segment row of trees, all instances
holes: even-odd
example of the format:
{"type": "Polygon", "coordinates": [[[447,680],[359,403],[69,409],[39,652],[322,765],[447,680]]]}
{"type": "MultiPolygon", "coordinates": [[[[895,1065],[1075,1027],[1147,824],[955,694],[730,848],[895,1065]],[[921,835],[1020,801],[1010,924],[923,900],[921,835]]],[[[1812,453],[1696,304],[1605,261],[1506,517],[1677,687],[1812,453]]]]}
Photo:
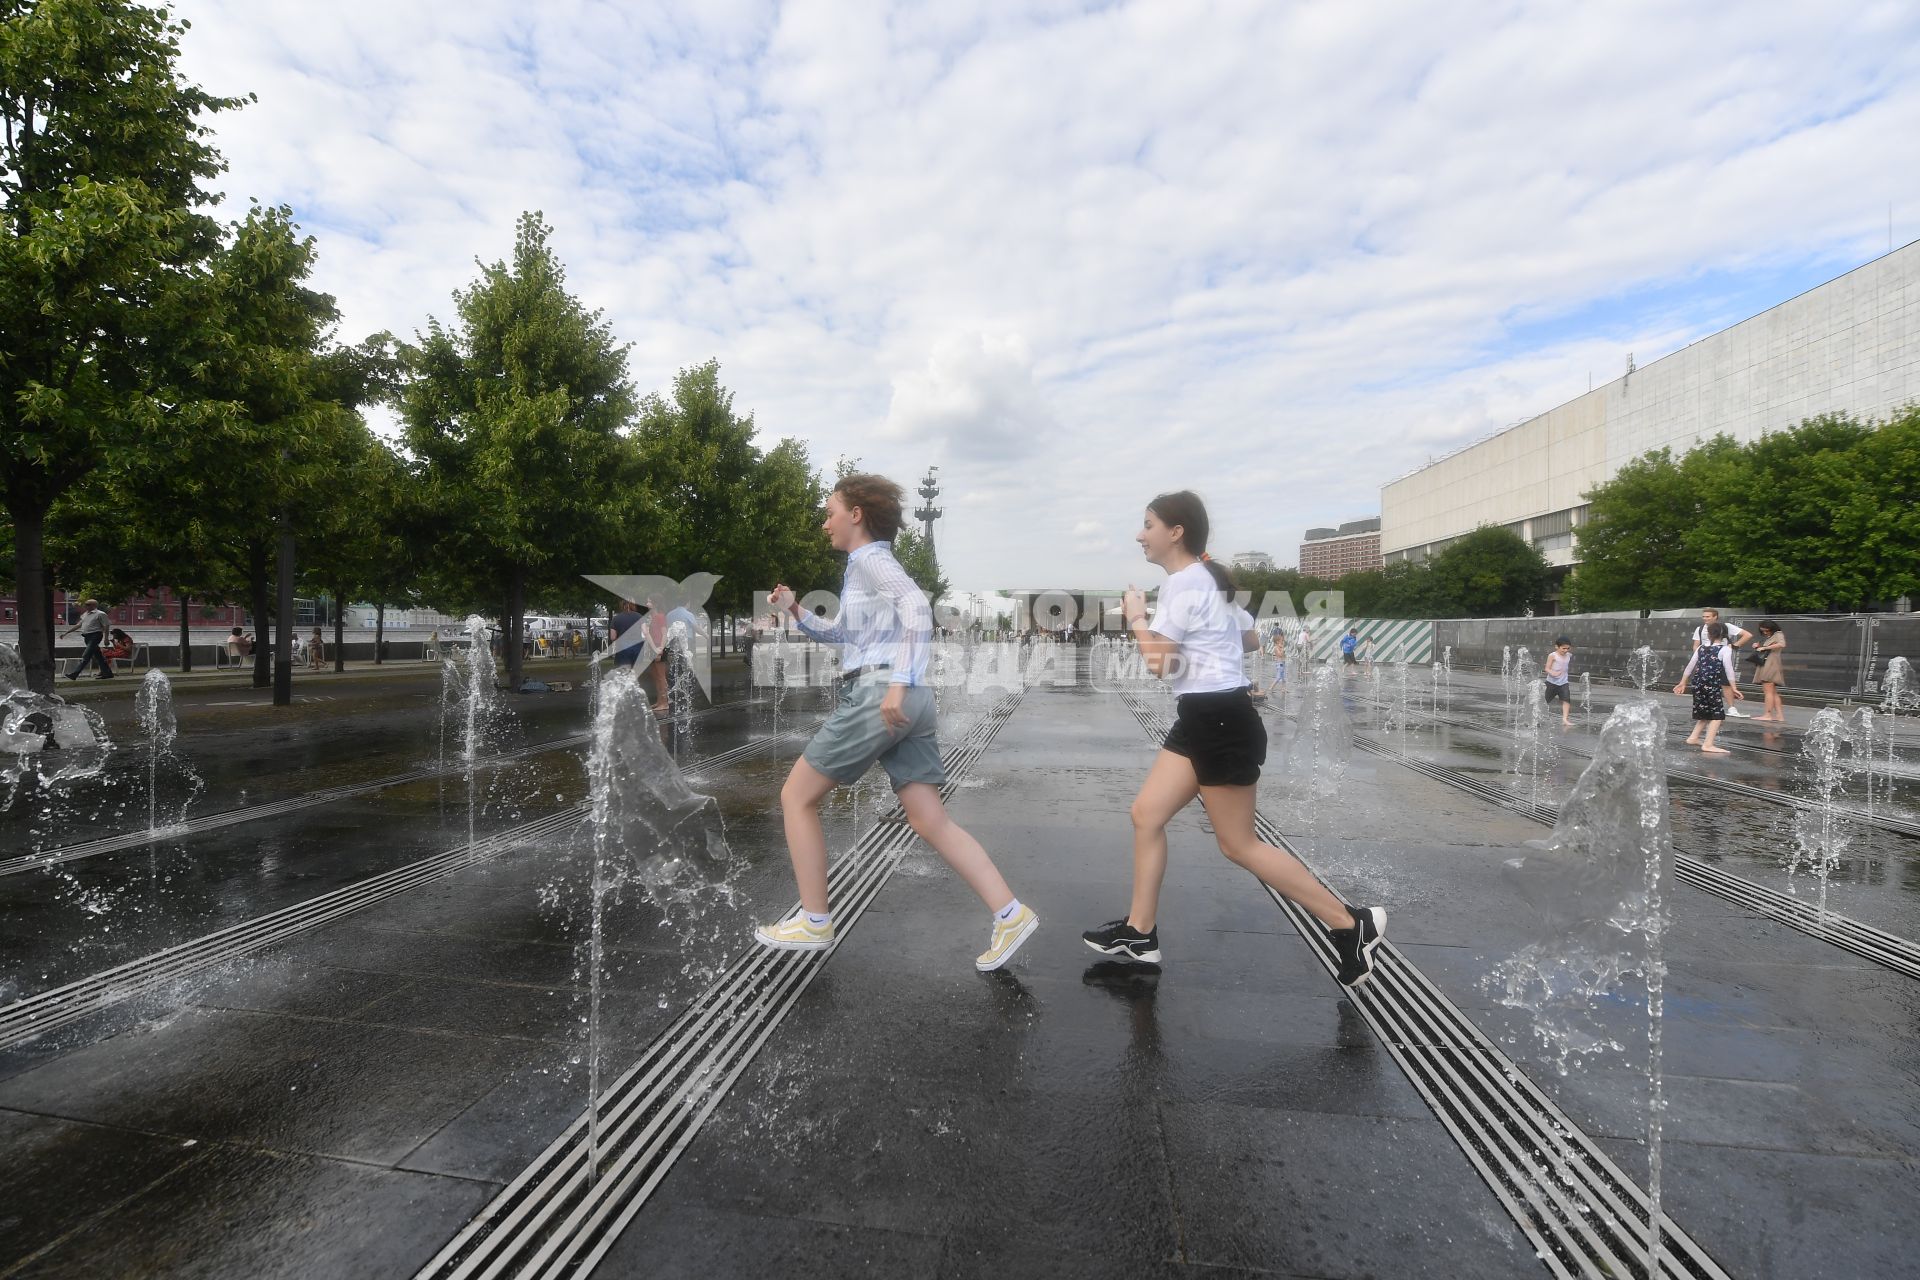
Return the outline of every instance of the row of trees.
{"type": "Polygon", "coordinates": [[[1879,607],[1920,592],[1920,404],[1875,425],[1837,414],[1811,418],[1797,427],[1742,444],[1722,435],[1678,457],[1663,448],[1635,460],[1590,493],[1588,521],[1576,534],[1579,562],[1568,584],[1568,598],[1584,610],[1673,608],[1711,600],[1777,612],[1843,610],[1879,607]]]}
{"type": "Polygon", "coordinates": [[[1542,605],[1551,584],[1551,571],[1538,549],[1504,527],[1484,527],[1453,542],[1424,563],[1395,563],[1382,569],[1349,573],[1334,581],[1310,577],[1295,570],[1235,571],[1237,585],[1254,592],[1257,601],[1264,592],[1285,591],[1301,609],[1307,593],[1340,590],[1344,595],[1344,612],[1351,617],[1399,619],[1520,616],[1542,605]]]}
{"type": "Polygon", "coordinates": [[[176,71],[183,25],[131,0],[64,0],[8,7],[0,31],[0,197],[5,199],[0,255],[0,491],[8,527],[0,575],[18,588],[22,655],[33,687],[51,687],[54,578],[111,599],[165,585],[181,597],[247,602],[259,626],[276,619],[277,674],[261,644],[254,679],[290,699],[290,625],[295,589],[504,618],[510,677],[517,685],[521,629],[529,604],[575,613],[604,603],[582,573],[719,574],[710,609],[748,613],[757,585],[830,580],[830,552],[816,530],[825,484],[797,441],[762,450],[712,362],[682,371],[667,394],[639,395],[606,319],[574,298],[539,213],[520,218],[510,258],[492,263],[411,343],[381,333],[354,345],[338,340],[335,300],[310,286],[316,250],[285,207],[253,205],[237,223],[219,224],[206,183],[224,169],[205,120],[244,104],[185,84],[176,71]],[[402,438],[392,445],[371,431],[361,411],[379,401],[398,410],[402,438]]]}

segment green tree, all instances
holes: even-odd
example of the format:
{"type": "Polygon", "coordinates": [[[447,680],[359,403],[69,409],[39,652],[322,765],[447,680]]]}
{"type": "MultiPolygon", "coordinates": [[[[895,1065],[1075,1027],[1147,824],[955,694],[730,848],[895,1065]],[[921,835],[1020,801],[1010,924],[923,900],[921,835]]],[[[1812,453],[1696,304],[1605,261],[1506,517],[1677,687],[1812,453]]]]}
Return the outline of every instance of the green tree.
{"type": "MultiPolygon", "coordinates": [[[[1589,505],[1585,523],[1574,532],[1578,563],[1568,585],[1585,610],[1662,609],[1691,605],[1704,597],[1698,562],[1687,541],[1699,521],[1703,498],[1697,487],[1709,457],[1702,454],[1690,467],[1663,448],[1626,463],[1611,479],[1584,495],[1589,505]]],[[[1733,447],[1724,437],[1708,447],[1711,454],[1733,447]]]]}
{"type": "Polygon", "coordinates": [[[1700,510],[1686,547],[1702,579],[1703,597],[1782,611],[1856,607],[1872,598],[1878,568],[1857,543],[1878,519],[1879,497],[1871,478],[1861,471],[1862,448],[1874,430],[1841,415],[1825,415],[1738,447],[1723,439],[1718,448],[1689,454],[1687,470],[1699,474],[1700,510]]]}
{"type": "Polygon", "coordinates": [[[1527,541],[1504,527],[1484,526],[1456,540],[1432,558],[1426,570],[1432,595],[1427,602],[1434,611],[1426,616],[1518,617],[1541,601],[1551,580],[1551,573],[1541,553],[1527,541]]]}
{"type": "Polygon", "coordinates": [[[617,486],[634,478],[624,437],[637,407],[627,372],[627,347],[615,342],[601,312],[587,310],[565,287],[565,270],[550,245],[551,228],[533,211],[519,219],[511,260],[484,265],[474,286],[455,294],[456,328],[430,321],[428,332],[400,353],[408,376],[399,397],[406,441],[437,540],[441,597],[502,616],[509,686],[519,687],[525,611],[530,592],[542,596],[581,591],[580,574],[601,570],[610,553],[631,542],[617,486]]]}
{"type": "Polygon", "coordinates": [[[1856,447],[1857,469],[1867,485],[1846,507],[1835,511],[1833,536],[1869,565],[1868,599],[1886,604],[1904,596],[1920,596],[1920,404],[1910,404],[1856,447]]]}
{"type": "Polygon", "coordinates": [[[902,528],[893,541],[894,554],[907,574],[925,593],[930,604],[936,603],[947,594],[950,585],[941,572],[935,546],[922,535],[909,528],[902,528]]]}
{"type": "Polygon", "coordinates": [[[207,209],[216,197],[203,184],[225,167],[207,137],[206,116],[241,105],[242,99],[214,97],[181,79],[176,69],[183,26],[171,22],[166,11],[121,0],[9,0],[0,7],[0,184],[0,330],[7,338],[0,369],[0,488],[14,537],[22,654],[32,688],[52,686],[52,583],[45,555],[46,522],[55,503],[119,449],[186,430],[159,366],[207,317],[179,299],[197,288],[220,234],[207,209]]]}
{"type": "Polygon", "coordinates": [[[746,607],[766,559],[752,511],[762,458],[753,440],[756,429],[752,415],[735,413],[732,393],[721,384],[717,360],[679,371],[668,396],[650,395],[642,401],[636,438],[651,504],[650,529],[638,561],[640,571],[660,573],[677,580],[702,571],[719,577],[709,607],[746,607]]]}

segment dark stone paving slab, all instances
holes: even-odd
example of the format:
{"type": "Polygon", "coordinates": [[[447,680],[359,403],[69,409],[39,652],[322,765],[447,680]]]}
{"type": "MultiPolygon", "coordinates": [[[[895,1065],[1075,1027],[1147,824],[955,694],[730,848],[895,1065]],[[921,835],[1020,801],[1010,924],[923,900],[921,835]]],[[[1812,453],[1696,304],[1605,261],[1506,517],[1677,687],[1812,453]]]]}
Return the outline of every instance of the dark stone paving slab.
{"type": "MultiPolygon", "coordinates": [[[[1306,946],[1256,883],[1219,855],[1196,807],[1176,820],[1161,922],[1165,971],[1115,971],[1079,943],[1079,930],[1124,912],[1132,860],[1126,810],[1154,748],[1117,698],[1084,690],[1032,690],[953,803],[1044,922],[1011,972],[980,976],[970,966],[988,933],[981,904],[919,844],[611,1253],[601,1275],[1541,1275],[1531,1248],[1306,946]]],[[[426,886],[173,993],[0,1058],[0,1267],[31,1275],[406,1275],[579,1114],[586,1090],[580,882],[585,844],[578,832],[426,886]]],[[[1895,1216],[1920,1198],[1920,985],[1700,894],[1682,890],[1668,987],[1669,1210],[1737,1276],[1903,1274],[1895,1216]]],[[[1542,1058],[1526,1019],[1481,991],[1478,978],[1525,933],[1500,865],[1544,829],[1388,763],[1357,757],[1340,797],[1304,799],[1276,756],[1261,802],[1343,892],[1389,905],[1396,942],[1630,1171],[1643,1170],[1644,1077],[1631,1057],[1562,1080],[1542,1058]]],[[[626,899],[609,911],[605,1064],[617,1072],[738,948],[749,923],[792,900],[774,794],[800,740],[707,778],[743,857],[734,902],[689,931],[626,899]]],[[[882,795],[829,805],[831,839],[851,839],[882,795]]],[[[1616,1038],[1642,1045],[1645,1025],[1623,1004],[1616,1038]]],[[[283,866],[288,884],[341,871],[283,866]]],[[[346,825],[394,821],[376,804],[346,825]]]]}
{"type": "Polygon", "coordinates": [[[24,1277],[100,1280],[111,1277],[285,1277],[289,1280],[409,1275],[426,1261],[493,1192],[490,1186],[301,1155],[220,1147],[214,1149],[120,1208],[111,1218],[73,1235],[14,1274],[24,1277]]]}
{"type": "Polygon", "coordinates": [[[952,811],[984,842],[1044,923],[1011,972],[978,976],[968,962],[987,932],[981,904],[928,854],[917,849],[710,1120],[619,1249],[667,1246],[665,1231],[692,1211],[788,1223],[756,1232],[738,1255],[795,1275],[846,1275],[846,1267],[785,1254],[790,1232],[826,1227],[851,1233],[854,1254],[914,1234],[940,1243],[940,1275],[1254,1274],[1365,1275],[1535,1275],[1533,1252],[1311,953],[1251,878],[1224,860],[1192,814],[1177,821],[1161,929],[1171,957],[1163,972],[1117,972],[1080,943],[1078,931],[1124,910],[1131,863],[1126,807],[1153,754],[1132,716],[1109,695],[1030,690],[952,811]]]}
{"type": "MultiPolygon", "coordinates": [[[[1669,1213],[1733,1274],[1747,1276],[1894,1274],[1883,1267],[1904,1249],[1889,1202],[1920,1203],[1920,1089],[1920,983],[1684,885],[1673,887],[1664,1024],[1666,1197],[1669,1213]]],[[[1501,867],[1546,831],[1487,804],[1477,813],[1444,800],[1444,785],[1383,761],[1372,778],[1351,779],[1328,834],[1306,842],[1311,860],[1336,881],[1351,880],[1390,909],[1392,935],[1405,953],[1637,1180],[1646,1177],[1646,1018],[1644,1004],[1622,999],[1601,1020],[1622,1050],[1559,1074],[1533,1030],[1531,1014],[1504,1006],[1481,985],[1483,974],[1527,940],[1531,916],[1501,867]]]]}

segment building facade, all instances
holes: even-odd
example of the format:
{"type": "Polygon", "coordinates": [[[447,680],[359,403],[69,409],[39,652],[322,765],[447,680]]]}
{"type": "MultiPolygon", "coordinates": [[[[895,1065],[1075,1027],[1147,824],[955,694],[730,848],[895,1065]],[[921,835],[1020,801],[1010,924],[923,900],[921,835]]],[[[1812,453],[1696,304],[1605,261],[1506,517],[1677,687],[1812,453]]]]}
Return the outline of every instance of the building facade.
{"type": "Polygon", "coordinates": [[[1236,570],[1267,572],[1274,570],[1276,566],[1273,557],[1264,551],[1250,550],[1236,553],[1230,559],[1231,567],[1236,570]]]}
{"type": "Polygon", "coordinates": [[[1299,551],[1299,568],[1304,575],[1333,581],[1347,573],[1374,570],[1382,567],[1380,517],[1346,522],[1337,528],[1315,528],[1307,530],[1299,551]]]}
{"type": "Polygon", "coordinates": [[[1386,562],[1423,560],[1481,525],[1505,526],[1537,546],[1551,565],[1572,564],[1574,533],[1585,517],[1585,494],[1615,475],[1625,463],[1662,446],[1680,453],[1723,433],[1745,443],[1828,412],[1881,420],[1920,399],[1920,241],[1906,246],[1781,304],[1383,486],[1380,546],[1386,562]]]}

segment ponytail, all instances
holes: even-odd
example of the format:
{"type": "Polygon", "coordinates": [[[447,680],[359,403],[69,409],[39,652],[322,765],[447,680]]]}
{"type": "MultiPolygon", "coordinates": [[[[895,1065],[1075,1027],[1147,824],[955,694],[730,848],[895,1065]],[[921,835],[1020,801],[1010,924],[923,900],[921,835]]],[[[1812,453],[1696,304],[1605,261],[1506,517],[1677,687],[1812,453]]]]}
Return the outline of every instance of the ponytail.
{"type": "Polygon", "coordinates": [[[1211,556],[1203,553],[1200,559],[1223,595],[1231,599],[1237,595],[1237,587],[1230,571],[1226,566],[1212,559],[1211,556]]]}
{"type": "Polygon", "coordinates": [[[1181,543],[1188,552],[1198,557],[1215,582],[1222,595],[1231,601],[1237,595],[1237,589],[1232,575],[1227,567],[1212,559],[1206,549],[1210,533],[1210,523],[1203,501],[1191,491],[1181,490],[1159,495],[1147,504],[1163,524],[1182,527],[1181,543]]]}

